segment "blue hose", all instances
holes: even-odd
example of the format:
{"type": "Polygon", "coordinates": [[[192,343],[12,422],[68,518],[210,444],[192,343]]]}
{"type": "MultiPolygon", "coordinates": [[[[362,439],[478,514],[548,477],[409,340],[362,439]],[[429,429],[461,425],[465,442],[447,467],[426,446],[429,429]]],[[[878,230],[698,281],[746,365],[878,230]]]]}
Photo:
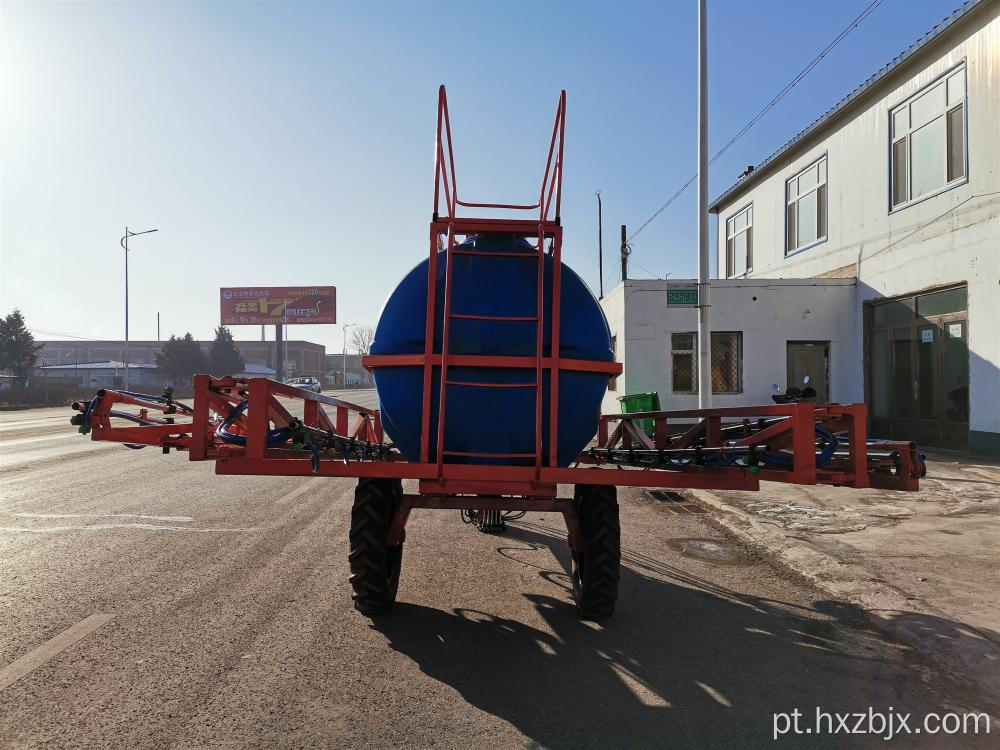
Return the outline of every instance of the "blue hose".
{"type": "Polygon", "coordinates": [[[707,465],[722,467],[728,467],[736,464],[737,460],[736,456],[732,456],[725,457],[721,455],[710,455],[704,457],[704,460],[707,465]]]}
{"type": "MultiPolygon", "coordinates": [[[[218,439],[230,444],[246,446],[246,436],[229,433],[229,429],[246,410],[249,404],[248,400],[244,400],[240,404],[233,408],[228,416],[218,426],[215,433],[218,439]]],[[[267,448],[274,448],[279,447],[288,441],[292,434],[291,430],[285,427],[268,430],[267,437],[267,448]]]]}
{"type": "MultiPolygon", "coordinates": [[[[824,446],[820,453],[816,458],[816,467],[821,468],[825,465],[833,458],[838,446],[838,440],[834,435],[824,428],[817,425],[814,432],[824,440],[824,446]]],[[[792,457],[776,453],[764,454],[761,458],[763,462],[771,465],[787,467],[793,467],[793,461],[792,457]]]]}

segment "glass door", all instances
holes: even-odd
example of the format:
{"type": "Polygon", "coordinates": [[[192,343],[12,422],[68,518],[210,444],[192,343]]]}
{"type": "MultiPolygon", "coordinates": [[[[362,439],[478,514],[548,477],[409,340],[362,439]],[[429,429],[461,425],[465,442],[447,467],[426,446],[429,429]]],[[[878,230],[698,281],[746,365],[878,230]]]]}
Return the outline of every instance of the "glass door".
{"type": "Polygon", "coordinates": [[[915,377],[913,362],[914,351],[912,326],[904,326],[891,329],[892,352],[891,357],[891,383],[892,405],[891,415],[892,431],[898,434],[915,430],[914,422],[917,415],[915,392],[917,383],[915,377]]]}
{"type": "Polygon", "coordinates": [[[941,321],[941,361],[942,435],[945,445],[964,446],[960,449],[967,449],[969,413],[969,358],[967,336],[967,319],[958,319],[946,318],[941,321]]]}
{"type": "Polygon", "coordinates": [[[928,323],[917,326],[916,347],[916,368],[915,389],[917,397],[916,407],[918,422],[913,439],[922,444],[938,444],[939,421],[942,417],[940,406],[940,340],[938,326],[928,323]]]}
{"type": "Polygon", "coordinates": [[[872,305],[868,318],[868,396],[871,436],[916,441],[921,444],[963,451],[968,450],[969,408],[969,356],[967,338],[966,288],[958,287],[872,305]]]}

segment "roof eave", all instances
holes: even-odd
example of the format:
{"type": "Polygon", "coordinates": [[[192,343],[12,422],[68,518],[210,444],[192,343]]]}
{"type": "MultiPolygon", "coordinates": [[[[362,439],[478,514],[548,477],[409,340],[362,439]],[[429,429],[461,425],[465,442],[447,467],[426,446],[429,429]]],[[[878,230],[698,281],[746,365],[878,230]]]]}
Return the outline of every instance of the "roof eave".
{"type": "Polygon", "coordinates": [[[938,25],[859,86],[829,110],[754,168],[750,173],[719,195],[709,206],[709,213],[717,214],[722,206],[732,201],[776,169],[776,163],[779,158],[796,148],[800,148],[820,134],[848,109],[868,97],[873,96],[882,84],[905,67],[914,63],[918,56],[944,35],[972,16],[974,11],[987,7],[991,4],[982,0],[969,0],[938,25]]]}

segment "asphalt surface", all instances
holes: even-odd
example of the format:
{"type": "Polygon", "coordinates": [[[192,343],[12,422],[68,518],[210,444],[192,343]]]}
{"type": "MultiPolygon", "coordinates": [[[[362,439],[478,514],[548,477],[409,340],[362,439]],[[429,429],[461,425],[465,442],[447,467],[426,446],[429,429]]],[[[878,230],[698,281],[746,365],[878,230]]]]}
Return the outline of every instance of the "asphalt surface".
{"type": "MultiPolygon", "coordinates": [[[[568,578],[569,555],[561,516],[533,513],[498,536],[480,534],[451,511],[414,511],[408,527],[398,604],[391,614],[372,621],[353,611],[348,583],[347,532],[354,483],[348,479],[216,477],[210,464],[189,462],[186,456],[91,442],[68,425],[68,408],[0,413],[0,676],[0,747],[7,748],[579,748],[816,746],[861,747],[891,744],[869,735],[771,737],[775,712],[924,712],[982,708],[959,678],[903,644],[852,606],[830,601],[727,539],[698,509],[654,500],[638,490],[620,491],[624,563],[618,612],[601,625],[581,622],[574,613],[568,578]],[[37,667],[11,681],[12,665],[45,644],[37,667]]],[[[898,746],[991,746],[985,737],[897,737],[898,746]]]]}

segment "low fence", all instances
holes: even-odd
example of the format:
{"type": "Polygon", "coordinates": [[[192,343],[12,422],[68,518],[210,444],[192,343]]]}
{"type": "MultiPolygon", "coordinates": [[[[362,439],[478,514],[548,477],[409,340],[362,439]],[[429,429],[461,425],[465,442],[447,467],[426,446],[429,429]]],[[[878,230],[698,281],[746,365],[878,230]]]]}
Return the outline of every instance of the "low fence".
{"type": "MultiPolygon", "coordinates": [[[[88,401],[95,396],[100,385],[81,385],[74,379],[34,377],[24,386],[12,384],[0,388],[0,408],[4,410],[53,406],[68,406],[75,401],[88,401]]],[[[172,383],[165,379],[163,383],[151,384],[147,382],[132,387],[136,390],[155,394],[162,391],[163,387],[172,383]]],[[[194,389],[189,383],[174,387],[175,398],[192,398],[194,389]]]]}

